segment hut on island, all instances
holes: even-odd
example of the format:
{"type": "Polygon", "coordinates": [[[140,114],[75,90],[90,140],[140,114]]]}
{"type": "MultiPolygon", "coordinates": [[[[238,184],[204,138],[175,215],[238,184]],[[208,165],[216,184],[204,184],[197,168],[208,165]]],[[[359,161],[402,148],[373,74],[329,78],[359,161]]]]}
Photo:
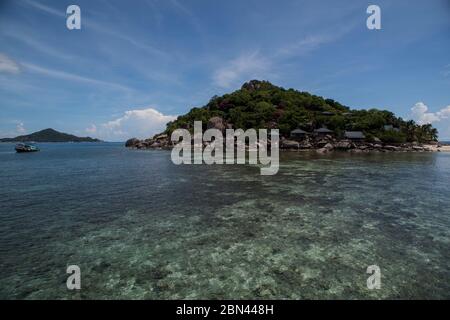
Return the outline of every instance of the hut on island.
{"type": "Polygon", "coordinates": [[[322,137],[328,135],[333,135],[334,133],[335,132],[325,127],[324,127],[314,130],[314,134],[317,136],[322,137]]]}
{"type": "Polygon", "coordinates": [[[309,133],[301,129],[296,129],[292,131],[291,130],[290,137],[292,139],[298,140],[302,140],[305,139],[309,134],[309,133]]]}
{"type": "Polygon", "coordinates": [[[365,135],[360,131],[345,131],[344,133],[344,137],[347,139],[354,141],[362,141],[365,139],[365,135]]]}

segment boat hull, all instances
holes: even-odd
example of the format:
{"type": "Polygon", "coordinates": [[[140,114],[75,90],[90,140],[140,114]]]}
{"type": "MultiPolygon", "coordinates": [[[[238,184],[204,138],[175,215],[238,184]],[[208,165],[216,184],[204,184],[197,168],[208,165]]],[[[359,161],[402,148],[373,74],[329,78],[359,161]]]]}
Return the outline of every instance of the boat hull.
{"type": "Polygon", "coordinates": [[[19,153],[25,153],[38,152],[39,150],[40,149],[32,150],[20,150],[16,149],[16,152],[19,153]]]}

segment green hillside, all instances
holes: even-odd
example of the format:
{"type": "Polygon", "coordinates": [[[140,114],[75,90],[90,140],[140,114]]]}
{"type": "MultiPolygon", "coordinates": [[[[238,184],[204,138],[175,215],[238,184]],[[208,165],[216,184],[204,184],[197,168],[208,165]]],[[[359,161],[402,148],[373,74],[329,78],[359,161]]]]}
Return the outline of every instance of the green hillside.
{"type": "Polygon", "coordinates": [[[238,90],[232,93],[221,96],[214,96],[204,107],[191,109],[187,114],[178,117],[175,121],[168,123],[165,133],[170,134],[175,128],[183,128],[192,130],[194,121],[202,121],[205,127],[209,119],[215,116],[222,117],[231,127],[244,129],[253,128],[278,128],[283,136],[288,136],[291,131],[297,128],[309,131],[325,126],[334,131],[338,137],[343,135],[344,130],[355,131],[363,131],[369,141],[376,137],[385,142],[414,142],[437,141],[437,130],[430,125],[419,125],[412,121],[406,121],[389,111],[376,109],[364,110],[358,110],[352,109],[332,99],[328,99],[308,93],[276,86],[266,81],[253,80],[246,83],[238,90]],[[385,125],[391,125],[394,130],[386,130],[385,125]]]}

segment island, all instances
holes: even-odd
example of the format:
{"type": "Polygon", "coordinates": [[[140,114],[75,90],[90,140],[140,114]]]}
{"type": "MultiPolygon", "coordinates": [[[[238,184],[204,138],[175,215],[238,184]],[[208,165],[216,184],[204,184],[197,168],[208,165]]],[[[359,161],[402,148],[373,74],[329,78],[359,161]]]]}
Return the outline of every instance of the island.
{"type": "Polygon", "coordinates": [[[388,110],[370,109],[353,109],[336,101],[293,89],[287,89],[274,85],[267,81],[252,80],[243,84],[239,90],[220,96],[213,96],[205,106],[191,109],[188,113],[167,124],[165,131],[143,141],[133,137],[125,143],[125,147],[140,149],[169,149],[174,147],[169,135],[176,129],[181,128],[193,131],[195,121],[202,121],[205,130],[211,128],[223,131],[227,129],[278,129],[280,134],[280,148],[284,150],[315,150],[320,153],[326,153],[336,150],[353,152],[428,151],[440,151],[445,148],[438,141],[438,130],[429,124],[420,125],[412,120],[405,120],[388,110]]]}
{"type": "Polygon", "coordinates": [[[53,129],[49,128],[36,132],[32,133],[28,135],[23,135],[12,138],[4,138],[0,139],[0,142],[101,142],[101,140],[89,137],[79,137],[70,134],[59,132],[53,129]]]}

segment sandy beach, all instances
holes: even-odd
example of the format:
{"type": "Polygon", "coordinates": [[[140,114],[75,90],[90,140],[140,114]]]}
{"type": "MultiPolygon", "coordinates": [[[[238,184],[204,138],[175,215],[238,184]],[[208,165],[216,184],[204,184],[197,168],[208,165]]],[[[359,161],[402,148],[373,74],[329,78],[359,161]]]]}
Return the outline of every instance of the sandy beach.
{"type": "Polygon", "coordinates": [[[440,145],[442,146],[434,145],[425,145],[423,146],[431,151],[436,152],[450,152],[450,145],[440,145]]]}

